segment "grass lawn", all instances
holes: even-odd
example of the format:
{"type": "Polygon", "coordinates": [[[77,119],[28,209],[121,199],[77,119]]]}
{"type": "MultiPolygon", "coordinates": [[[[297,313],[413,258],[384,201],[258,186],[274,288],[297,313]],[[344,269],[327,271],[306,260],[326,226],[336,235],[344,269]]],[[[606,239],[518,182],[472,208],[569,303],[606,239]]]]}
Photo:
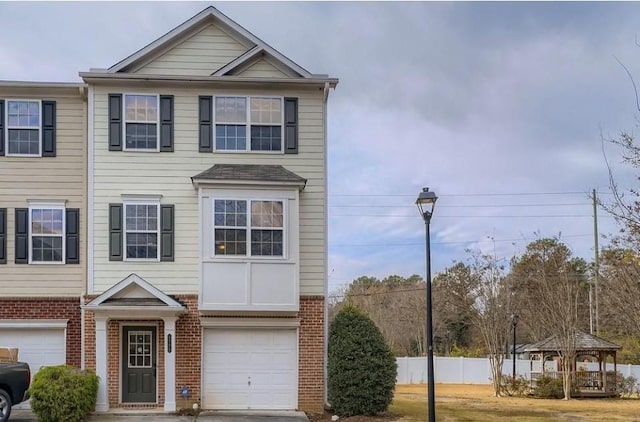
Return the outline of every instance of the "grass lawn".
{"type": "MultiPolygon", "coordinates": [[[[436,397],[436,418],[438,422],[486,422],[503,421],[536,422],[570,421],[574,422],[617,421],[640,421],[640,399],[573,399],[569,401],[513,397],[493,397],[491,385],[437,384],[435,389],[436,397]]],[[[390,412],[396,415],[404,422],[427,420],[426,385],[398,385],[390,412]]]]}

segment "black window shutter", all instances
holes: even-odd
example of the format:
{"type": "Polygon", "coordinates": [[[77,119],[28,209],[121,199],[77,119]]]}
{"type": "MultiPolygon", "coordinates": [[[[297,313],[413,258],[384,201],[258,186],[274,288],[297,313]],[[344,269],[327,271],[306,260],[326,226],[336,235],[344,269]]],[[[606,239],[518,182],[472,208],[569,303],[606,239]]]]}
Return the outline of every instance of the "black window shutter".
{"type": "Polygon", "coordinates": [[[29,232],[28,228],[29,222],[29,208],[15,208],[15,264],[28,264],[29,258],[29,241],[28,243],[29,232]]]}
{"type": "Polygon", "coordinates": [[[161,252],[160,261],[174,261],[174,205],[161,205],[161,252]]]}
{"type": "Polygon", "coordinates": [[[213,116],[212,109],[213,98],[210,96],[199,96],[199,152],[213,152],[213,129],[212,120],[213,116]]]}
{"type": "Polygon", "coordinates": [[[123,261],[123,226],[122,222],[123,218],[123,204],[109,204],[109,261],[123,261]]]}
{"type": "Polygon", "coordinates": [[[174,99],[173,95],[160,95],[160,152],[174,152],[174,99]]]}
{"type": "Polygon", "coordinates": [[[285,148],[284,150],[285,154],[298,154],[298,98],[289,97],[284,99],[284,112],[285,134],[285,148]]]}
{"type": "Polygon", "coordinates": [[[56,157],[56,101],[42,101],[42,157],[56,157]]]}
{"type": "Polygon", "coordinates": [[[66,211],[66,263],[69,264],[79,264],[80,260],[79,253],[80,255],[79,234],[80,220],[79,209],[75,208],[68,208],[66,211]]]}
{"type": "Polygon", "coordinates": [[[6,264],[7,262],[7,208],[0,208],[0,264],[6,264]]]}
{"type": "Polygon", "coordinates": [[[4,156],[5,154],[5,132],[4,117],[5,115],[4,110],[5,102],[2,100],[0,100],[0,156],[4,156]]]}
{"type": "Polygon", "coordinates": [[[109,94],[108,99],[108,103],[109,137],[109,151],[120,151],[123,149],[122,140],[122,94],[109,94]]]}

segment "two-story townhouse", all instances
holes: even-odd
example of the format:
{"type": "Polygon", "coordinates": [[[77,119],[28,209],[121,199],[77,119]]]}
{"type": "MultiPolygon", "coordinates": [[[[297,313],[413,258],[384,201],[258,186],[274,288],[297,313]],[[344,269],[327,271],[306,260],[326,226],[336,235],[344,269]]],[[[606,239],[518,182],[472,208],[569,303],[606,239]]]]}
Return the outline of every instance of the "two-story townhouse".
{"type": "Polygon", "coordinates": [[[43,365],[61,364],[81,366],[81,301],[86,291],[86,85],[74,83],[9,82],[4,80],[0,84],[0,347],[18,347],[20,360],[29,362],[33,374],[43,365]]]}
{"type": "Polygon", "coordinates": [[[327,215],[326,110],[329,91],[337,85],[337,79],[309,73],[211,6],[147,46],[109,68],[79,73],[88,86],[88,211],[89,237],[87,289],[84,306],[85,364],[100,375],[97,409],[155,407],[169,411],[198,401],[204,409],[299,409],[320,412],[325,402],[327,215]]]}

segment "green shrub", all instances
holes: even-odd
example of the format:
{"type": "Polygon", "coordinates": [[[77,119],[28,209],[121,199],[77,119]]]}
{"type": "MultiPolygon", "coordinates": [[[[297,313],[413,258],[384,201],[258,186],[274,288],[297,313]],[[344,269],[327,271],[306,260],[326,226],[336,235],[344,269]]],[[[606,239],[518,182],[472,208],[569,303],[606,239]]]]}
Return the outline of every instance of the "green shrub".
{"type": "Polygon", "coordinates": [[[328,350],[328,398],[335,414],[346,417],[356,415],[374,415],[385,411],[392,401],[396,381],[397,369],[395,357],[378,329],[369,317],[353,306],[349,305],[343,308],[336,316],[330,327],[328,350]]]}
{"type": "Polygon", "coordinates": [[[61,365],[59,366],[43,367],[34,376],[29,392],[31,400],[31,407],[40,422],[55,422],[59,421],[72,422],[80,422],[94,410],[97,398],[98,384],[98,377],[93,372],[80,370],[70,366],[61,365]]]}
{"type": "Polygon", "coordinates": [[[555,398],[559,399],[564,398],[563,382],[562,379],[555,379],[547,376],[543,376],[537,380],[536,386],[534,390],[534,396],[540,398],[555,398]]]}

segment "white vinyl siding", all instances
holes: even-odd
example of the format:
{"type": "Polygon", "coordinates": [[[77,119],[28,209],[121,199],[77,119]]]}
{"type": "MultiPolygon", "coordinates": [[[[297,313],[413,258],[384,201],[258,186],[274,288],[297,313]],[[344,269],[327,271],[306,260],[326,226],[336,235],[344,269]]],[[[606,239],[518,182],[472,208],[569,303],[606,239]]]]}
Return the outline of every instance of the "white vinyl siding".
{"type": "Polygon", "coordinates": [[[289,77],[291,76],[276,67],[264,59],[260,59],[251,64],[244,69],[240,70],[234,74],[235,76],[250,77],[260,77],[283,78],[289,77]]]}
{"type": "Polygon", "coordinates": [[[244,46],[226,33],[219,27],[213,24],[207,26],[167,52],[154,59],[135,71],[134,73],[154,75],[177,75],[208,76],[249,50],[251,46],[244,46]]]}
{"type": "Polygon", "coordinates": [[[43,90],[36,95],[33,90],[14,88],[0,89],[0,98],[18,98],[56,101],[56,156],[45,159],[38,157],[11,157],[11,159],[0,157],[0,207],[7,208],[7,264],[0,265],[0,281],[3,296],[25,297],[40,296],[45,288],[47,296],[80,296],[85,289],[86,277],[86,161],[86,112],[85,105],[78,94],[78,87],[64,89],[60,92],[56,90],[43,90]],[[15,231],[15,208],[29,208],[29,200],[66,200],[66,208],[80,208],[80,264],[58,265],[33,265],[15,264],[15,251],[14,247],[15,231]]]}
{"type": "Polygon", "coordinates": [[[326,240],[325,228],[325,163],[323,129],[323,92],[314,88],[300,88],[284,90],[241,90],[237,87],[215,90],[215,96],[282,96],[299,98],[299,154],[269,154],[249,152],[241,154],[224,154],[220,159],[214,154],[198,152],[198,95],[211,95],[211,91],[200,89],[163,89],[163,94],[174,95],[174,152],[170,154],[142,154],[124,151],[116,155],[108,151],[108,94],[112,92],[127,92],[127,87],[115,86],[95,87],[94,160],[94,236],[95,245],[94,272],[95,292],[100,293],[133,272],[153,282],[156,287],[169,294],[186,293],[196,294],[199,290],[200,240],[198,193],[191,183],[191,177],[209,168],[217,162],[232,164],[262,164],[279,165],[309,180],[300,195],[300,293],[304,295],[323,295],[325,271],[324,249],[326,240]],[[109,203],[120,203],[122,194],[133,195],[162,194],[162,203],[175,204],[175,261],[154,263],[132,262],[113,263],[108,260],[108,244],[109,238],[108,215],[109,203]]]}

